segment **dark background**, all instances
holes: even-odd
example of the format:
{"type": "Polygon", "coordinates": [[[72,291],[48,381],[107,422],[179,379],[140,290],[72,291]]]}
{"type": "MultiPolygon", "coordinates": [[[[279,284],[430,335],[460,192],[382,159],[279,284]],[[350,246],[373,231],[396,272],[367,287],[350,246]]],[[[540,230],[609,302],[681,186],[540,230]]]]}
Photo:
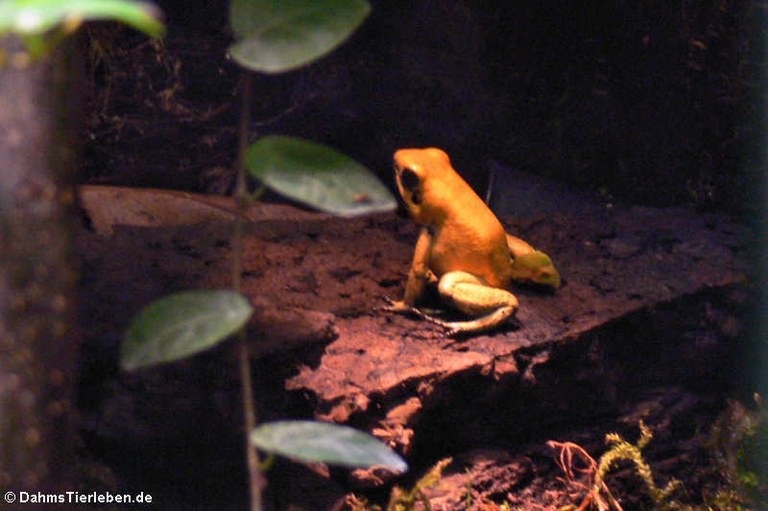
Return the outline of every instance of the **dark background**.
{"type": "MultiPolygon", "coordinates": [[[[761,88],[764,57],[765,6],[754,0],[679,0],[570,2],[543,0],[519,2],[487,1],[372,1],[372,13],[357,33],[332,55],[308,67],[282,75],[255,77],[252,135],[275,133],[298,135],[332,145],[358,159],[391,183],[391,153],[399,147],[436,145],[448,151],[459,169],[482,194],[490,167],[543,175],[623,201],[657,206],[686,205],[750,216],[756,211],[752,191],[763,181],[758,158],[764,107],[761,88]]],[[[89,182],[172,188],[222,193],[230,189],[235,146],[237,66],[225,57],[231,39],[226,27],[228,2],[186,2],[167,0],[161,3],[170,30],[163,42],[148,42],[143,35],[106,23],[87,31],[92,113],[88,121],[85,179],[89,182]]]]}

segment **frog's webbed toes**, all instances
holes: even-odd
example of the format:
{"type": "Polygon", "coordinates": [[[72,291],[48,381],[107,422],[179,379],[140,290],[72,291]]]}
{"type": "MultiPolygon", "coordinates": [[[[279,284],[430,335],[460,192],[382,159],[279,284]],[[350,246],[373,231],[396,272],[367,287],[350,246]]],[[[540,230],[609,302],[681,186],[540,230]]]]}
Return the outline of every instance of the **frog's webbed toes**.
{"type": "Polygon", "coordinates": [[[383,300],[388,304],[381,307],[377,307],[377,309],[389,312],[401,314],[411,314],[422,318],[424,315],[418,308],[408,305],[402,300],[394,300],[384,295],[383,300]]]}
{"type": "Polygon", "coordinates": [[[376,306],[375,309],[390,312],[402,312],[408,309],[403,301],[399,301],[391,299],[387,296],[380,297],[387,303],[383,306],[376,306]]]}
{"type": "Polygon", "coordinates": [[[447,321],[434,316],[433,312],[437,313],[441,311],[426,311],[414,306],[406,305],[403,300],[397,301],[384,296],[383,299],[389,304],[379,309],[394,313],[410,315],[431,323],[442,328],[448,337],[460,337],[493,330],[502,324],[514,320],[514,314],[517,308],[516,306],[503,306],[496,309],[491,313],[481,317],[464,321],[447,321]]]}
{"type": "Polygon", "coordinates": [[[476,334],[493,330],[510,321],[515,320],[515,313],[517,308],[512,306],[503,306],[484,316],[470,320],[453,322],[442,322],[438,323],[445,327],[449,336],[454,337],[466,335],[476,334]]]}
{"type": "Polygon", "coordinates": [[[387,302],[387,306],[380,307],[380,310],[401,314],[411,315],[418,318],[425,320],[445,328],[450,329],[452,323],[441,320],[431,314],[441,312],[439,311],[426,311],[414,306],[410,306],[401,300],[393,300],[386,296],[382,298],[387,302]]]}

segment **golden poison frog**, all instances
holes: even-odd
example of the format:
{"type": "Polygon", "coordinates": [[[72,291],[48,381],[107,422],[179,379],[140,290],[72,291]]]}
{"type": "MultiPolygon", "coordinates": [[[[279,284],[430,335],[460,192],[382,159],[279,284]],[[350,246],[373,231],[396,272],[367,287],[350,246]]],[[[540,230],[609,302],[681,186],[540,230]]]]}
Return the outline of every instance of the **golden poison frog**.
{"type": "Polygon", "coordinates": [[[518,307],[518,300],[507,288],[512,281],[522,281],[556,288],[560,287],[560,276],[549,257],[522,240],[506,233],[500,221],[452,166],[448,154],[437,148],[401,149],[394,153],[395,178],[399,192],[412,218],[422,226],[416,245],[403,300],[390,302],[389,311],[412,312],[447,329],[449,335],[486,331],[497,327],[514,314],[518,307]],[[442,301],[472,318],[465,321],[442,321],[416,308],[429,287],[436,287],[442,301]]]}

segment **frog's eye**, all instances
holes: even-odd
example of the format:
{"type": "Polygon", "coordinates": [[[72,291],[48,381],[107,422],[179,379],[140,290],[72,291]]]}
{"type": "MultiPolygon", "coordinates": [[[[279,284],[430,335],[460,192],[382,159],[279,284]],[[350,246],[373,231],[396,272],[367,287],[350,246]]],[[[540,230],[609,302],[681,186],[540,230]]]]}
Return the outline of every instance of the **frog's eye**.
{"type": "Polygon", "coordinates": [[[411,191],[419,185],[420,181],[418,176],[412,169],[408,168],[404,168],[400,175],[400,179],[401,183],[405,189],[411,191]]]}
{"type": "Polygon", "coordinates": [[[411,202],[416,205],[420,205],[423,200],[423,193],[421,189],[417,189],[412,192],[411,197],[411,202]]]}

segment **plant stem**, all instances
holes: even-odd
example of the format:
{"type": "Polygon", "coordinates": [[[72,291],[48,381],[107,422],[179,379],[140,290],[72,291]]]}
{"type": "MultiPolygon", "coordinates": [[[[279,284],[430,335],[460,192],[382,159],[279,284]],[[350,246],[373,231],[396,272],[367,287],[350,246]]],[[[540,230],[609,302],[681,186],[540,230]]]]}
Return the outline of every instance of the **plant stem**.
{"type": "MultiPolygon", "coordinates": [[[[245,169],[245,156],[247,148],[249,131],[249,115],[251,99],[251,73],[244,70],[241,82],[241,116],[238,137],[238,152],[236,164],[236,185],[234,194],[236,206],[232,245],[232,286],[234,291],[241,292],[243,245],[243,236],[245,217],[245,208],[248,202],[245,169]]],[[[251,511],[262,511],[261,478],[259,456],[256,448],[252,446],[249,439],[250,433],[256,426],[257,421],[254,403],[254,392],[251,379],[251,367],[245,326],[239,331],[238,354],[244,415],[246,448],[251,507],[251,511]]]]}

